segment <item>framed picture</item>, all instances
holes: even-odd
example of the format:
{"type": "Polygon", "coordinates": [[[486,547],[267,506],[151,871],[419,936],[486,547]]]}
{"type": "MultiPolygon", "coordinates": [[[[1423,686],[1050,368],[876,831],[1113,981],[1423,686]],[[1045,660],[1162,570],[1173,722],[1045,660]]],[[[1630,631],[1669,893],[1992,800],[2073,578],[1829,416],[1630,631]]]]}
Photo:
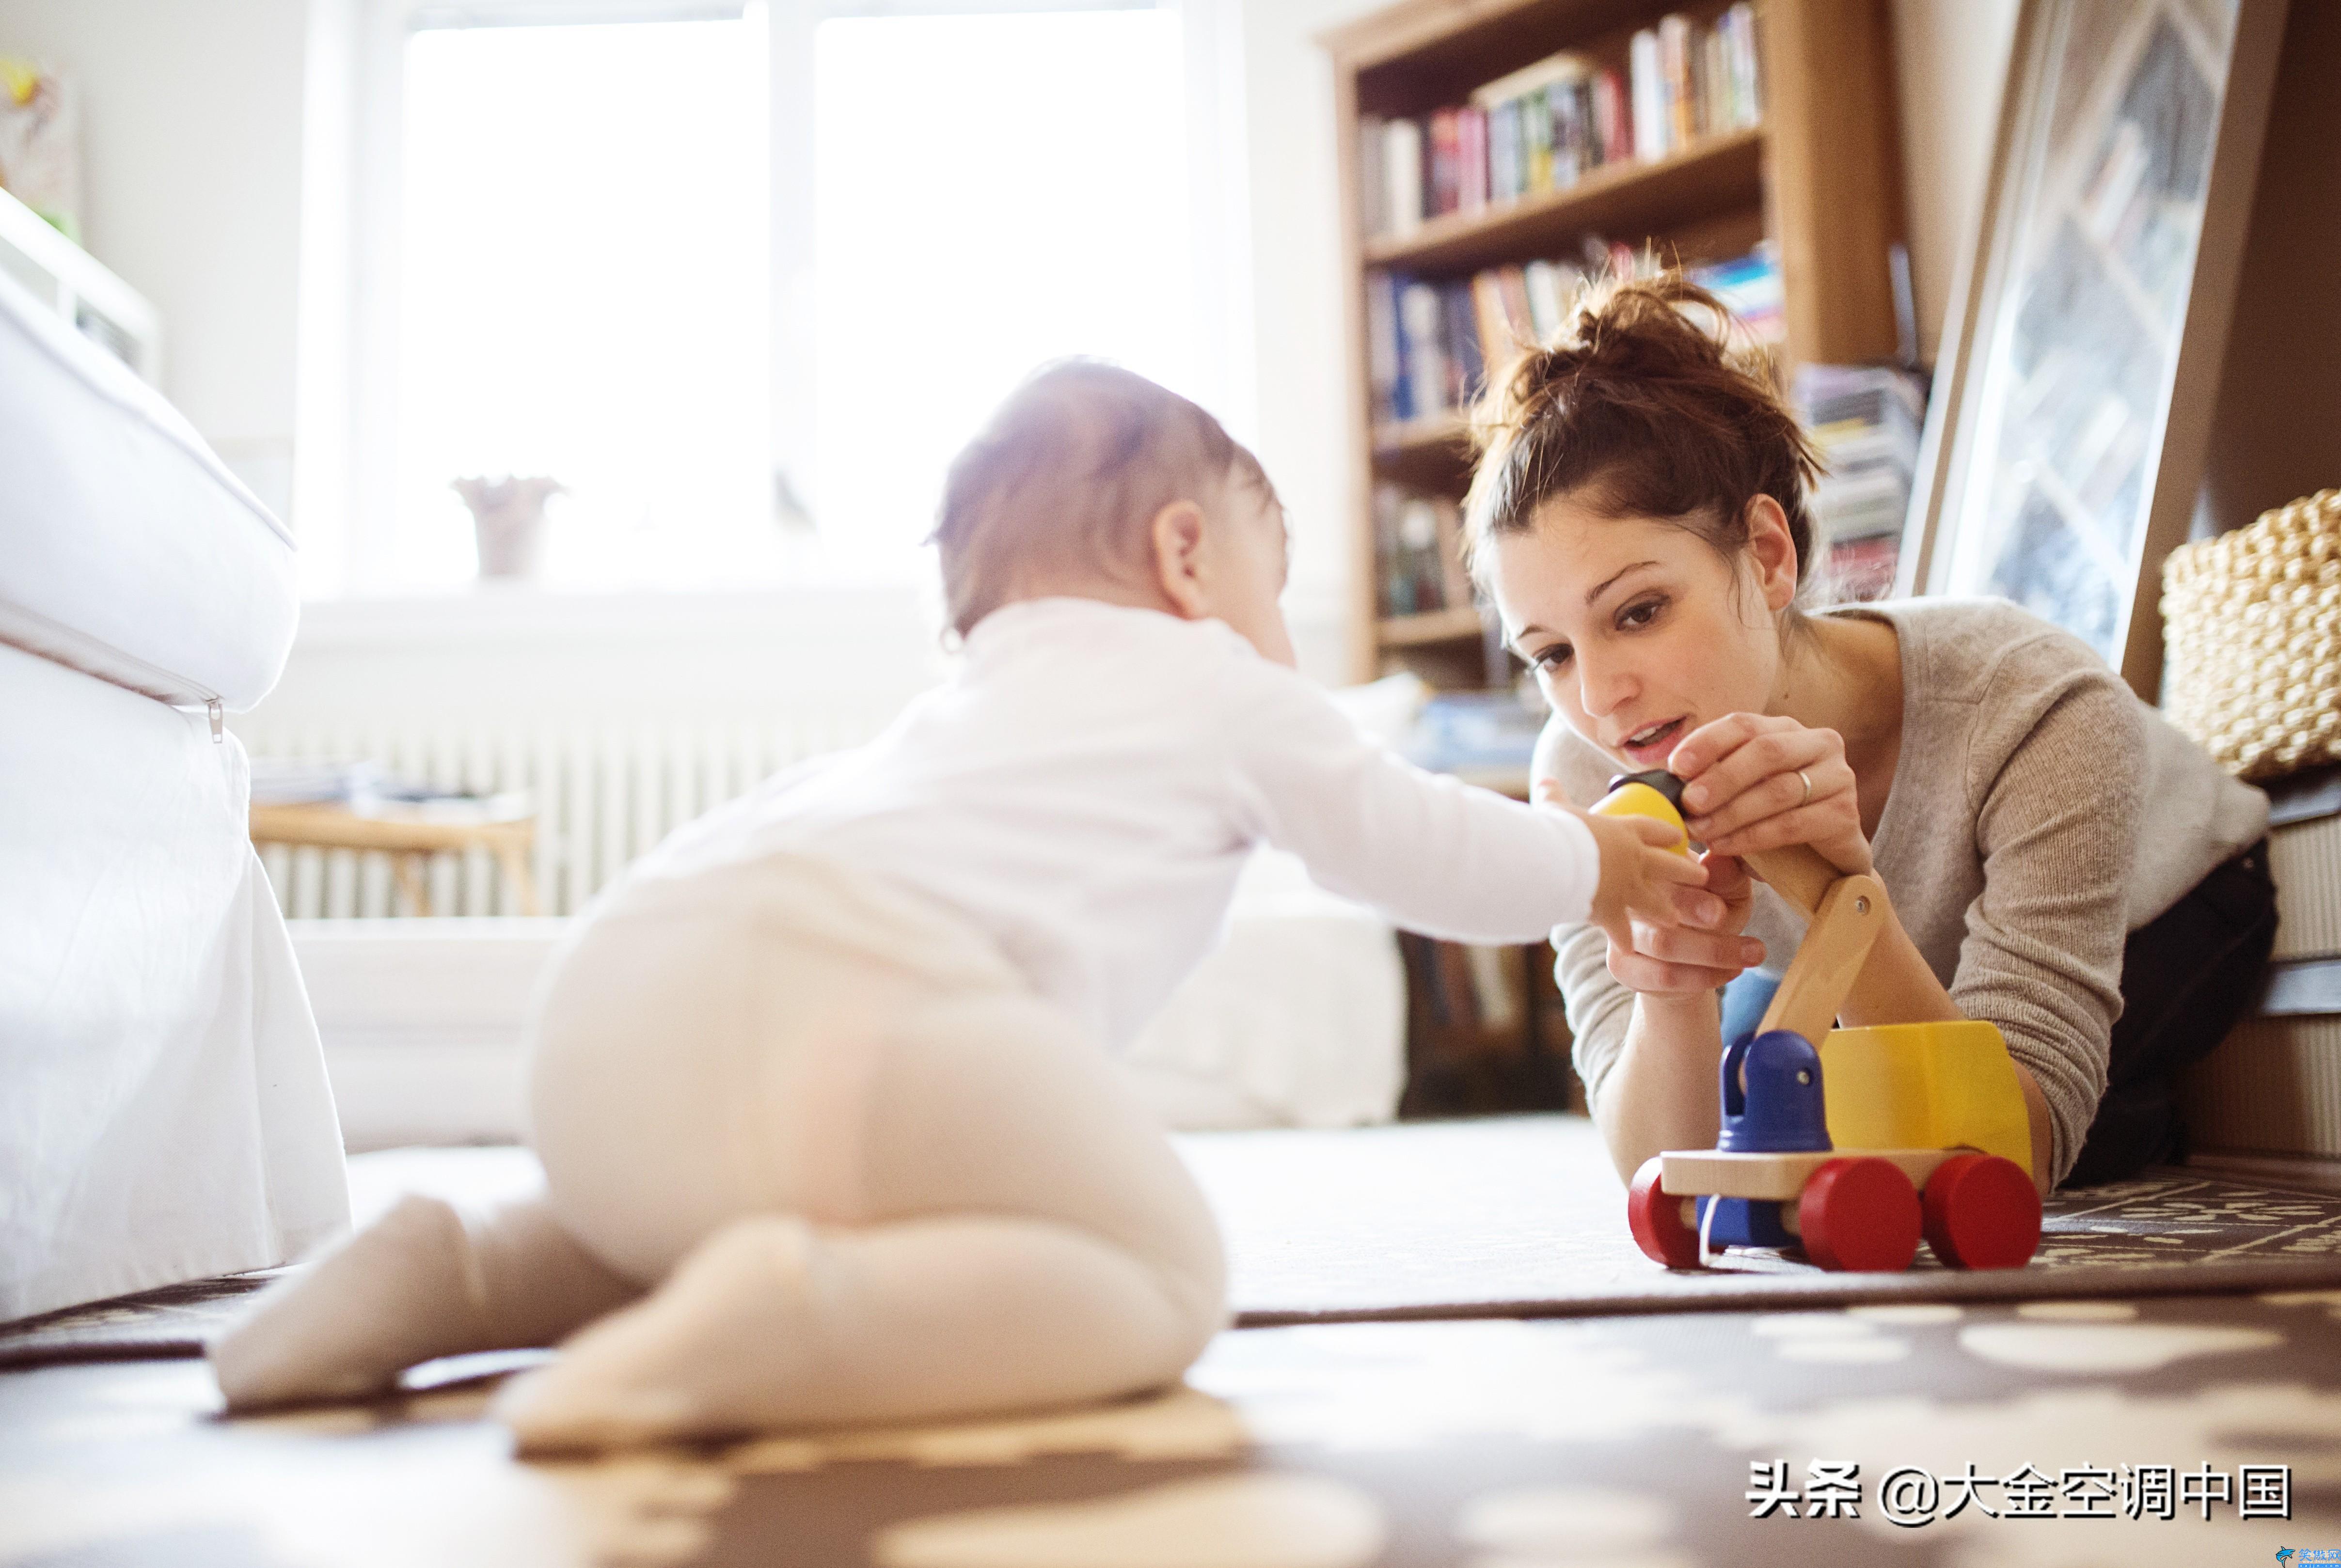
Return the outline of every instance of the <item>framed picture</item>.
{"type": "Polygon", "coordinates": [[[2159,688],[2161,559],[2187,536],[2201,474],[2286,15],[2286,0],[2023,0],[1976,243],[1956,288],[1901,554],[1898,592],[2003,596],[2089,641],[2150,702],[2159,688]]]}

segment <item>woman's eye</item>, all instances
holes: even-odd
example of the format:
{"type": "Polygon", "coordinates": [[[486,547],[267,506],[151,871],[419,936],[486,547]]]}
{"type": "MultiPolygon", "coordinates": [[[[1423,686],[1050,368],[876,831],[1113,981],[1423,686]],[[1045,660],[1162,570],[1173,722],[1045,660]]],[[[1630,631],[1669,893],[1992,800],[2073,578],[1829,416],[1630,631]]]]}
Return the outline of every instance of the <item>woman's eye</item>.
{"type": "Polygon", "coordinates": [[[1650,624],[1663,610],[1665,601],[1662,596],[1636,602],[1625,608],[1619,613],[1618,625],[1626,628],[1639,628],[1650,624]]]}
{"type": "Polygon", "coordinates": [[[1572,650],[1568,645],[1555,645],[1539,651],[1534,658],[1534,667],[1540,671],[1555,670],[1564,665],[1571,655],[1572,650]]]}

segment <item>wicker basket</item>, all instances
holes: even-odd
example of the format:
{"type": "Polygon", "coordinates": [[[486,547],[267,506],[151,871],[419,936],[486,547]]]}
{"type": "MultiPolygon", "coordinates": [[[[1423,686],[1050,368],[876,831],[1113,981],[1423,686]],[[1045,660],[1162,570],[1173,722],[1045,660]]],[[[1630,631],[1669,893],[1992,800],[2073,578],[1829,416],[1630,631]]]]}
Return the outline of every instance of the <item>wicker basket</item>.
{"type": "Polygon", "coordinates": [[[2165,564],[2162,610],[2166,638],[2164,705],[2167,717],[2229,770],[2246,779],[2261,779],[2341,759],[2341,490],[2327,490],[2264,514],[2248,527],[2172,551],[2165,564]]]}

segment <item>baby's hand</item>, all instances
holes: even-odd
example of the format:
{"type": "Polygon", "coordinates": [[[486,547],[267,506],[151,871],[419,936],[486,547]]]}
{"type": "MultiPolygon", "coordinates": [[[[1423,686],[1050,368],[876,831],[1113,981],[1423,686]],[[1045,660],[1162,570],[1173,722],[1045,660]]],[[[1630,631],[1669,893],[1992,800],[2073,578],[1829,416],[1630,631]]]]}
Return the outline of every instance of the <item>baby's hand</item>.
{"type": "Polygon", "coordinates": [[[1630,944],[1630,925],[1635,918],[1665,927],[1687,923],[1710,927],[1723,918],[1724,902],[1708,888],[1706,868],[1674,848],[1681,842],[1679,829],[1648,817],[1599,816],[1575,812],[1593,834],[1600,855],[1600,873],[1590,919],[1614,938],[1630,944]]]}

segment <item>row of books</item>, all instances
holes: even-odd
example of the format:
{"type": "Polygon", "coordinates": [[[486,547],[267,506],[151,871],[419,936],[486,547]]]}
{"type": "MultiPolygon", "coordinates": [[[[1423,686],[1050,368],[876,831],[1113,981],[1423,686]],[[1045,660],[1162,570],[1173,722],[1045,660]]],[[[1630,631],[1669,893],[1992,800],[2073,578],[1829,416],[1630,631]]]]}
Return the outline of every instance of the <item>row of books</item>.
{"type": "Polygon", "coordinates": [[[1420,494],[1390,481],[1376,484],[1372,497],[1378,580],[1378,612],[1383,618],[1426,613],[1473,604],[1473,591],[1462,564],[1460,505],[1451,497],[1420,494]]]}
{"type": "Polygon", "coordinates": [[[1919,375],[1896,367],[1808,364],[1798,368],[1790,398],[1818,450],[1826,471],[1808,499],[1823,566],[1822,599],[1830,602],[1865,602],[1890,596],[1897,577],[1901,535],[1914,481],[1928,389],[1919,375]]]}
{"type": "Polygon", "coordinates": [[[1453,213],[1474,214],[1545,191],[1565,189],[1604,164],[1662,159],[1702,138],[1758,124],[1762,97],[1754,11],[1746,3],[1730,5],[1709,27],[1678,13],[1632,35],[1623,69],[1565,51],[1479,88],[1465,104],[1442,107],[1421,118],[1362,115],[1359,124],[1362,218],[1367,237],[1403,236],[1429,219],[1453,213]]]}
{"type": "MultiPolygon", "coordinates": [[[[1657,266],[1656,257],[1596,238],[1588,240],[1581,263],[1546,260],[1488,269],[1464,279],[1433,282],[1379,269],[1366,274],[1369,373],[1374,418],[1378,423],[1400,423],[1449,414],[1468,407],[1488,377],[1524,348],[1559,336],[1579,292],[1598,275],[1632,276],[1657,266]]],[[[1768,249],[1727,262],[1688,269],[1690,278],[1716,293],[1758,342],[1778,342],[1784,330],[1780,267],[1768,249]]]]}

